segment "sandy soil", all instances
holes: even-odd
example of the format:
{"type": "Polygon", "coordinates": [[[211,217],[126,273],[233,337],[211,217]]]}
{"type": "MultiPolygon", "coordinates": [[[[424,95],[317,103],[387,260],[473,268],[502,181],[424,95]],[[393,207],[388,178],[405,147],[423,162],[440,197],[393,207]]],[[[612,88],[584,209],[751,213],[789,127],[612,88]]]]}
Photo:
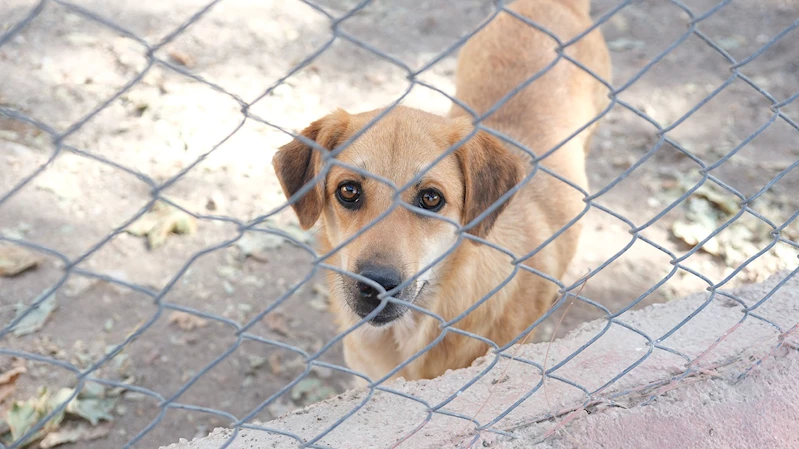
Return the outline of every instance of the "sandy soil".
{"type": "MultiPolygon", "coordinates": [[[[39,266],[13,277],[0,277],[0,319],[7,324],[20,308],[60,281],[69,260],[81,271],[113,277],[139,289],[72,274],[55,294],[58,306],[41,329],[26,336],[5,335],[0,348],[38,353],[85,369],[143,325],[147,329],[93,376],[125,381],[188,405],[212,408],[241,418],[306,370],[300,354],[268,343],[281,341],[300,351],[316,352],[336,334],[325,310],[325,289],[318,274],[262,320],[259,314],[310,274],[313,257],[302,248],[257,235],[229,245],[238,234],[235,221],[246,222],[276,209],[284,200],[269,164],[272,154],[289,136],[266,122],[291,131],[339,106],[356,112],[381,107],[398,98],[408,87],[405,70],[342,38],[249,109],[258,119],[244,119],[237,98],[250,103],[332,37],[326,17],[299,1],[268,2],[225,0],[154,53],[178,70],[158,65],[147,69],[146,49],[137,41],[51,2],[33,22],[0,48],[0,107],[16,110],[60,132],[89,117],[63,140],[66,149],[45,170],[8,198],[4,196],[53,155],[52,137],[35,126],[0,115],[0,236],[25,240],[58,253],[39,253],[39,266]],[[194,233],[169,236],[161,247],[149,249],[145,238],[123,232],[104,239],[149,204],[153,188],[137,172],[159,184],[181,174],[160,193],[200,217],[194,233]],[[239,340],[231,323],[250,324],[247,333],[262,338],[239,340]],[[202,319],[173,315],[176,306],[210,314],[202,319]],[[191,380],[232,347],[236,348],[196,381],[191,380]],[[178,278],[157,304],[147,292],[159,292],[178,278]],[[134,79],[137,84],[117,97],[113,95],[134,79]]],[[[796,249],[783,242],[772,246],[771,226],[747,211],[699,252],[684,241],[707,233],[739,214],[738,200],[732,192],[716,186],[686,200],[652,223],[648,224],[701,178],[694,156],[708,165],[725,160],[709,174],[749,198],[799,158],[799,130],[775,116],[765,92],[779,102],[795,94],[799,61],[796,28],[738,71],[763,92],[738,77],[694,113],[684,116],[731,77],[730,61],[696,35],[691,35],[638,78],[639,72],[688,30],[688,15],[670,2],[647,1],[627,6],[601,25],[613,52],[614,87],[629,85],[617,98],[667,127],[670,142],[659,144],[658,128],[619,104],[611,110],[597,135],[588,165],[592,191],[608,190],[594,201],[621,218],[594,207],[584,218],[587,230],[567,283],[613,259],[591,280],[582,295],[615,312],[627,307],[667,276],[668,280],[635,305],[666,301],[723,282],[729,286],[763,280],[771,273],[797,267],[796,249]],[[688,256],[676,270],[668,253],[688,256]]],[[[492,8],[490,0],[376,1],[340,25],[343,31],[417,71],[480,23],[492,8]]],[[[197,410],[169,409],[160,417],[159,398],[127,392],[116,401],[106,438],[75,443],[76,448],[121,447],[154,421],[159,422],[135,447],[152,447],[203,434],[231,419],[197,410]]],[[[731,3],[697,24],[697,29],[737,61],[744,60],[799,18],[799,4],[792,0],[768,0],[731,3]]],[[[151,44],[159,42],[205,5],[195,0],[83,1],[78,4],[151,44]]],[[[799,225],[790,219],[799,209],[799,171],[793,169],[749,206],[782,230],[783,238],[799,240],[799,225]]],[[[295,388],[251,418],[261,421],[346,388],[351,377],[337,370],[314,368],[305,392],[295,388]]],[[[75,374],[49,364],[29,361],[11,397],[25,401],[41,387],[75,386],[75,374]]],[[[455,61],[453,53],[423,72],[419,78],[452,94],[455,61]]],[[[419,85],[406,97],[405,104],[441,114],[450,108],[448,98],[419,85]]],[[[0,7],[0,34],[25,16],[36,1],[6,0],[0,7]]],[[[605,312],[577,302],[557,329],[558,335],[605,312]]],[[[282,211],[268,225],[302,237],[290,212],[282,211]]],[[[351,0],[327,0],[320,5],[338,16],[357,3],[351,0]]],[[[598,18],[619,4],[614,0],[596,1],[593,15],[598,18]]],[[[716,4],[710,0],[685,2],[698,16],[716,4]]],[[[342,365],[340,345],[334,344],[321,359],[342,365]]],[[[537,338],[546,339],[555,329],[559,314],[544,324],[537,338]]],[[[781,108],[785,116],[799,121],[798,100],[781,108]]],[[[0,370],[10,369],[14,358],[2,355],[0,370]]]]}

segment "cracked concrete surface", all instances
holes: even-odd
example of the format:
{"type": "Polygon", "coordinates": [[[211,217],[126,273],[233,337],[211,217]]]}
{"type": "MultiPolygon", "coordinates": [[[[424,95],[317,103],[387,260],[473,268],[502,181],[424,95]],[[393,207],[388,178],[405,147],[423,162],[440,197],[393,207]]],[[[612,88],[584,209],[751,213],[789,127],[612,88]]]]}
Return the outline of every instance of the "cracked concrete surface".
{"type": "MultiPolygon", "coordinates": [[[[386,391],[355,390],[260,425],[310,441],[363,402],[364,406],[314,444],[338,448],[387,448],[405,439],[399,447],[424,449],[445,447],[560,448],[792,448],[799,447],[799,388],[795,379],[799,378],[799,335],[799,278],[794,276],[753,312],[780,327],[781,331],[752,315],[745,316],[742,304],[723,296],[705,293],[627,313],[621,318],[627,327],[601,319],[584,325],[559,341],[521,346],[516,357],[551,369],[594,337],[594,343],[551,373],[580,387],[553,378],[541,383],[540,369],[528,363],[485,356],[466,369],[456,370],[430,381],[407,382],[400,380],[385,386],[390,390],[417,397],[417,402],[386,391]],[[485,426],[529,394],[526,399],[489,428],[510,434],[514,437],[488,431],[476,433],[474,423],[454,415],[470,417],[485,426]],[[435,407],[455,394],[454,398],[428,419],[427,405],[435,407]],[[662,337],[695,311],[697,315],[667,337],[662,337]],[[691,362],[675,353],[652,347],[650,339],[689,358],[691,362]],[[621,378],[615,379],[627,366],[635,367],[621,378]],[[480,377],[473,385],[464,388],[474,377],[480,377]]],[[[289,437],[260,430],[242,429],[229,447],[233,449],[294,447],[298,442],[289,437]]],[[[790,274],[784,271],[761,284],[751,285],[727,292],[747,306],[754,306],[790,274]]],[[[173,444],[168,449],[210,449],[222,446],[235,432],[219,428],[205,438],[173,444]]]]}

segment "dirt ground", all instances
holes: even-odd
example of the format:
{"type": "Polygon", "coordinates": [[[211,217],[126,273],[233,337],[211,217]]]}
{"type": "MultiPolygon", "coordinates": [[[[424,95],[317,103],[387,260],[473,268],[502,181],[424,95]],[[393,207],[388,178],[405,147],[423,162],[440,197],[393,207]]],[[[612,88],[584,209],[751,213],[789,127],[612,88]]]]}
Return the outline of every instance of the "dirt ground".
{"type": "MultiPolygon", "coordinates": [[[[309,275],[313,258],[306,250],[257,233],[229,245],[238,234],[236,224],[270,213],[285,201],[269,164],[275,149],[289,140],[285,133],[256,120],[244,120],[235,96],[249,103],[332,37],[327,18],[300,1],[224,0],[154,54],[204,83],[159,65],[150,68],[130,90],[113,96],[147,67],[146,50],[140,43],[51,1],[27,28],[0,47],[0,107],[20,112],[56,130],[64,131],[110,99],[110,103],[62,141],[84,155],[64,151],[48,168],[8,198],[4,196],[51,157],[54,147],[48,134],[29,124],[0,115],[0,237],[27,241],[58,252],[36,252],[37,266],[12,277],[0,277],[0,318],[4,324],[62,278],[66,262],[85,272],[109,276],[139,289],[72,274],[55,293],[54,308],[41,328],[20,336],[6,333],[0,345],[0,409],[4,416],[12,401],[39,397],[41,386],[52,392],[76,385],[76,375],[54,365],[30,360],[24,365],[8,351],[27,351],[86,369],[144,325],[147,329],[92,376],[127,382],[157,393],[161,399],[137,392],[100,391],[109,420],[86,428],[85,414],[69,413],[64,425],[83,429],[73,448],[121,447],[152,423],[158,423],[134,447],[150,448],[203,434],[232,420],[197,408],[206,407],[241,418],[306,370],[300,354],[268,343],[279,341],[313,354],[336,334],[326,311],[326,292],[318,274],[262,320],[260,313],[309,275]],[[202,218],[198,221],[167,208],[146,216],[136,229],[104,239],[147,205],[153,188],[134,174],[142,173],[159,184],[188,169],[161,194],[202,218]],[[262,339],[238,341],[231,323],[250,324],[247,332],[262,339]],[[175,401],[195,409],[160,409],[160,401],[179,394],[175,401]],[[178,278],[157,306],[149,292],[158,292],[178,278]],[[174,312],[177,306],[210,314],[204,318],[174,312]],[[220,357],[220,361],[192,383],[195,376],[220,357]]],[[[799,159],[799,130],[775,115],[766,96],[739,77],[686,119],[680,119],[731,77],[730,62],[696,35],[691,35],[638,79],[637,73],[688,30],[688,14],[670,2],[648,1],[629,4],[601,26],[612,50],[616,88],[636,79],[617,98],[665,126],[679,123],[666,135],[682,149],[660,142],[656,126],[617,104],[600,126],[587,166],[593,193],[613,185],[594,202],[628,221],[594,207],[586,216],[582,248],[566,283],[612,259],[589,283],[582,294],[615,312],[631,304],[674,270],[668,251],[678,257],[740,211],[736,196],[720,187],[705,187],[649,225],[650,221],[702,178],[690,153],[710,166],[743,143],[747,144],[709,174],[749,198],[799,159]],[[616,185],[611,184],[639,161],[644,161],[616,185]]],[[[747,212],[680,264],[674,275],[635,305],[667,301],[721,282],[728,286],[763,280],[771,273],[797,267],[797,248],[781,242],[771,246],[773,228],[781,228],[783,238],[798,241],[799,170],[789,171],[748,206],[772,225],[747,212]]],[[[405,71],[347,40],[337,39],[330,48],[249,109],[255,116],[292,131],[337,107],[357,112],[387,105],[408,89],[405,71]]],[[[343,31],[418,70],[477,25],[491,10],[492,1],[375,1],[340,26],[343,31]]],[[[695,26],[737,61],[744,60],[799,18],[799,3],[793,0],[731,2],[695,26]]],[[[83,1],[76,3],[154,45],[205,5],[198,0],[83,1]]],[[[794,29],[738,70],[779,103],[797,92],[799,29],[794,29]]],[[[352,377],[331,369],[314,369],[308,378],[250,419],[262,421],[345,389],[352,377]]],[[[577,302],[556,330],[557,314],[536,338],[562,333],[605,313],[577,302]]],[[[420,79],[453,93],[454,53],[420,74],[420,79]]],[[[404,103],[440,114],[450,109],[449,99],[417,85],[404,103]]],[[[0,33],[4,33],[39,2],[7,0],[0,5],[0,33]]],[[[288,211],[282,211],[267,224],[312,242],[288,211]]],[[[351,0],[329,0],[319,4],[338,16],[358,3],[351,0]]],[[[698,16],[717,4],[711,0],[684,2],[698,16]]],[[[598,18],[620,3],[616,0],[598,0],[593,15],[598,18]]],[[[321,358],[329,363],[343,364],[338,343],[321,358]]],[[[799,118],[799,100],[780,109],[795,123],[799,118]]],[[[11,245],[0,246],[0,257],[10,258],[11,245]]]]}

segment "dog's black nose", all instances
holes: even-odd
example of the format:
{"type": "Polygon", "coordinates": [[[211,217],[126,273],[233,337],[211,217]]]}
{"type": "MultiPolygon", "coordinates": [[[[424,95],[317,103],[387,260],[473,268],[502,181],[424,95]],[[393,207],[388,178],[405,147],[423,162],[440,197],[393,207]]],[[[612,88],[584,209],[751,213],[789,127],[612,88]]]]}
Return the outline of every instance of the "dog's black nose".
{"type": "MultiPolygon", "coordinates": [[[[400,274],[396,269],[384,266],[370,265],[361,269],[359,274],[375,282],[381,286],[387,291],[394,289],[401,283],[401,278],[400,274]]],[[[366,283],[358,282],[358,290],[362,299],[369,304],[376,308],[380,304],[380,300],[378,299],[379,291],[366,283]]]]}

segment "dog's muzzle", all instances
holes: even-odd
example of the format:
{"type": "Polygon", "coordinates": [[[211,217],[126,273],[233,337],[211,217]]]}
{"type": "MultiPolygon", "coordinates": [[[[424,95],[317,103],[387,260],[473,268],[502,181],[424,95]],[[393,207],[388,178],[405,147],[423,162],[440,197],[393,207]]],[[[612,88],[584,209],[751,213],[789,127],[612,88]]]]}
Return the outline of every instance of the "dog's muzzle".
{"type": "MultiPolygon", "coordinates": [[[[350,305],[355,313],[362,318],[366,317],[381,305],[382,301],[379,297],[382,291],[365,282],[355,282],[354,291],[350,295],[350,305]]],[[[401,284],[403,280],[401,273],[393,267],[370,264],[364,264],[357,273],[381,286],[386,291],[391,291],[401,284]]],[[[408,311],[408,307],[398,303],[387,301],[381,311],[369,323],[373,325],[378,326],[387,324],[401,317],[408,311]]],[[[416,282],[413,282],[398,292],[393,293],[392,297],[402,301],[414,300],[421,290],[417,288],[416,282]]]]}

